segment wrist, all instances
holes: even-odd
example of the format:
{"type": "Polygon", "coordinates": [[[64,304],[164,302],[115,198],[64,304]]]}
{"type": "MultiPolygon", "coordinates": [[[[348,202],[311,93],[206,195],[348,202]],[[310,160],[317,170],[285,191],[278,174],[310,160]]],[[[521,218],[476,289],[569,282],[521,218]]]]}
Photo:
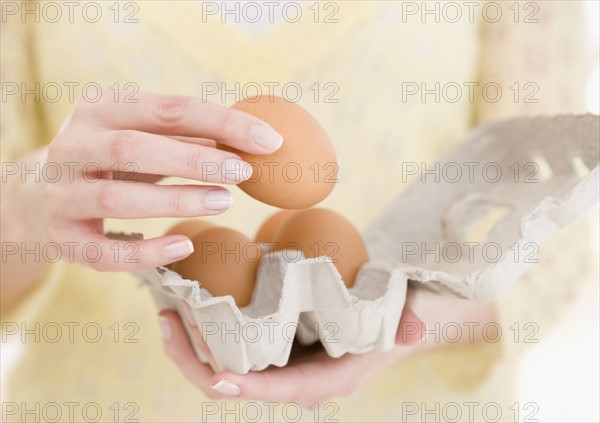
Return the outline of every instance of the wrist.
{"type": "Polygon", "coordinates": [[[41,243],[47,242],[47,232],[48,222],[45,204],[45,190],[48,183],[45,168],[47,157],[47,148],[35,150],[16,164],[19,170],[17,174],[7,177],[3,185],[3,191],[8,201],[2,202],[2,229],[4,242],[12,242],[25,243],[30,249],[35,245],[28,245],[36,242],[41,243]]]}
{"type": "Polygon", "coordinates": [[[43,171],[46,158],[45,149],[40,149],[25,157],[16,163],[18,172],[12,175],[3,174],[2,183],[2,191],[3,197],[1,218],[1,240],[3,247],[3,262],[1,268],[2,291],[1,304],[3,309],[10,307],[38,280],[49,265],[43,255],[44,249],[48,241],[47,218],[45,203],[45,189],[46,183],[43,171]],[[36,173],[26,173],[34,168],[36,173]]]}

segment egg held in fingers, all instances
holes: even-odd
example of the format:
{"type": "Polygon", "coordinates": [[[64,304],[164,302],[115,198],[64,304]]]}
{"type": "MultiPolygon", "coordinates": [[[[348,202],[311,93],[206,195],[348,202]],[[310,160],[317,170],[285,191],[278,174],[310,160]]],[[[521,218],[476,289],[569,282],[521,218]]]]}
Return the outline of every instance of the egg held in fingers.
{"type": "Polygon", "coordinates": [[[310,113],[297,104],[275,96],[258,96],[246,98],[231,106],[234,109],[246,112],[257,117],[268,124],[283,137],[283,145],[273,153],[265,155],[251,154],[220,144],[218,148],[233,152],[251,165],[253,169],[252,177],[237,186],[247,194],[264,203],[284,209],[302,209],[310,207],[324,200],[332,191],[337,181],[338,166],[334,147],[324,129],[310,113]]]}

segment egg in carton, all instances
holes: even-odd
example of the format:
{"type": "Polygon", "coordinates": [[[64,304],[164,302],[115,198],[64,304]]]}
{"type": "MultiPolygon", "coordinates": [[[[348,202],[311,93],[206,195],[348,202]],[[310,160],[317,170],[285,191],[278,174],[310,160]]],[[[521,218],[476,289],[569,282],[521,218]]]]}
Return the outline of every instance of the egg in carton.
{"type": "Polygon", "coordinates": [[[285,251],[265,255],[259,267],[254,294],[249,306],[238,308],[230,296],[213,297],[195,281],[186,280],[170,269],[160,268],[133,272],[151,287],[158,307],[181,310],[182,300],[188,303],[205,342],[204,346],[195,346],[199,360],[210,364],[215,371],[229,371],[242,374],[272,365],[286,366],[294,337],[306,345],[319,339],[330,356],[338,357],[346,353],[364,353],[374,349],[387,350],[393,347],[408,284],[480,302],[490,301],[518,277],[528,267],[529,245],[540,247],[551,236],[598,202],[599,183],[598,178],[600,123],[598,116],[584,115],[516,119],[482,125],[451,151],[439,165],[463,163],[493,164],[506,171],[492,183],[485,177],[451,180],[421,180],[395,200],[363,234],[372,260],[362,267],[352,287],[347,289],[332,262],[326,257],[306,259],[291,263],[283,257],[285,251]],[[473,246],[468,235],[469,228],[483,220],[489,226],[481,242],[498,246],[501,254],[492,262],[484,257],[464,253],[473,246]],[[406,245],[432,252],[437,246],[452,244],[461,253],[458,260],[436,260],[433,255],[407,254],[406,245]],[[517,164],[519,168],[531,163],[536,170],[535,184],[506,170],[517,164]],[[499,208],[503,213],[490,220],[490,212],[499,208]]]}

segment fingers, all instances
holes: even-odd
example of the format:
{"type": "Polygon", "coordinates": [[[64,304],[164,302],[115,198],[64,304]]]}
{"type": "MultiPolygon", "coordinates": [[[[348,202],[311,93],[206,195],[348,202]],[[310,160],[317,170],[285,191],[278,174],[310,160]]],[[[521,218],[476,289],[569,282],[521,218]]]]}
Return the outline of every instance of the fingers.
{"type": "Polygon", "coordinates": [[[128,181],[145,183],[149,183],[153,184],[164,178],[164,175],[160,175],[141,173],[135,173],[118,171],[111,173],[113,174],[103,179],[113,180],[128,181]]]}
{"type": "Polygon", "coordinates": [[[188,304],[182,301],[179,308],[190,329],[188,337],[177,313],[165,310],[159,314],[169,322],[171,337],[165,344],[167,353],[189,380],[212,397],[241,397],[249,399],[269,401],[294,402],[304,405],[311,405],[315,399],[328,398],[347,390],[340,385],[348,385],[348,380],[351,375],[348,366],[353,358],[349,355],[336,360],[328,357],[324,351],[315,355],[315,360],[299,365],[270,369],[259,372],[251,372],[245,375],[226,372],[214,374],[208,365],[201,364],[192,348],[192,342],[200,347],[207,357],[212,357],[203,341],[202,336],[194,320],[188,304]],[[331,379],[334,375],[336,380],[331,379]]]}
{"type": "Polygon", "coordinates": [[[159,313],[163,333],[167,332],[167,336],[163,335],[165,350],[169,356],[177,365],[185,377],[193,384],[207,393],[216,392],[210,388],[210,379],[214,373],[209,366],[200,362],[197,357],[191,345],[184,327],[176,311],[164,310],[159,313]]]}
{"type": "Polygon", "coordinates": [[[251,372],[245,375],[239,375],[234,373],[224,372],[216,374],[211,378],[211,386],[220,393],[231,396],[238,396],[244,398],[262,401],[297,402],[302,399],[304,392],[301,391],[307,382],[306,377],[304,377],[301,365],[287,367],[267,369],[259,372],[251,372]]]}
{"type": "Polygon", "coordinates": [[[64,260],[78,263],[92,268],[99,271],[129,271],[139,269],[147,269],[162,266],[182,259],[190,255],[193,251],[193,244],[189,239],[181,235],[173,235],[143,240],[131,239],[133,240],[111,239],[107,238],[102,232],[101,225],[94,225],[88,222],[59,221],[52,224],[49,228],[50,243],[60,251],[60,257],[64,260]]]}
{"type": "Polygon", "coordinates": [[[270,154],[281,146],[284,139],[267,124],[244,112],[206,102],[196,97],[138,93],[136,102],[115,102],[112,95],[101,96],[101,100],[95,103],[79,101],[48,148],[47,161],[63,166],[61,174],[68,175],[69,182],[59,181],[47,184],[45,203],[48,208],[48,229],[51,239],[69,259],[102,271],[124,271],[161,266],[184,258],[193,251],[190,240],[184,237],[162,237],[145,240],[109,240],[103,234],[103,218],[187,217],[219,214],[232,204],[232,196],[223,188],[208,186],[175,186],[153,185],[162,175],[182,177],[216,183],[236,184],[250,177],[252,168],[232,153],[215,148],[217,142],[254,154],[270,154]],[[86,162],[84,166],[77,167],[77,160],[86,162]]]}
{"type": "MultiPolygon", "coordinates": [[[[180,346],[185,350],[171,356],[184,372],[189,372],[186,376],[202,389],[210,396],[216,395],[221,398],[232,397],[263,401],[275,401],[285,403],[293,402],[308,407],[331,400],[332,398],[350,395],[368,379],[396,361],[401,357],[396,350],[383,352],[375,351],[365,354],[347,354],[339,358],[330,358],[324,350],[312,355],[310,360],[294,363],[282,368],[271,367],[259,372],[250,372],[244,375],[228,372],[222,372],[214,374],[205,371],[199,372],[190,361],[196,360],[191,344],[195,343],[200,347],[206,348],[201,335],[196,326],[191,311],[186,303],[182,303],[181,314],[188,323],[190,328],[189,334],[191,341],[180,346]]],[[[406,322],[418,320],[411,312],[407,311],[406,322]]],[[[212,357],[207,350],[202,350],[207,357],[212,357]]]]}
{"type": "Polygon", "coordinates": [[[187,321],[189,330],[189,338],[191,342],[208,360],[212,369],[217,368],[214,358],[208,346],[204,340],[201,332],[197,325],[192,312],[191,308],[187,302],[181,300],[179,310],[185,320],[187,321]]]}
{"type": "Polygon", "coordinates": [[[396,337],[396,344],[409,345],[421,341],[425,335],[425,323],[409,308],[405,306],[402,313],[399,326],[396,337]]]}
{"type": "Polygon", "coordinates": [[[97,157],[99,166],[103,169],[123,169],[123,172],[167,175],[214,183],[235,184],[239,183],[250,178],[252,174],[252,167],[238,156],[232,153],[211,147],[189,142],[178,141],[168,137],[131,130],[122,131],[106,131],[101,133],[97,141],[89,143],[81,149],[80,156],[85,157],[97,157]]]}
{"type": "MultiPolygon", "coordinates": [[[[260,372],[251,372],[245,375],[225,372],[215,374],[211,379],[212,387],[219,387],[219,383],[228,388],[234,386],[239,389],[238,397],[266,401],[294,402],[308,407],[316,402],[321,402],[337,396],[347,396],[353,393],[357,386],[363,381],[365,372],[370,372],[370,367],[374,367],[372,361],[377,360],[378,352],[361,355],[348,354],[340,358],[330,358],[324,351],[316,354],[312,360],[280,368],[269,368],[260,372]]],[[[226,389],[221,393],[228,394],[226,389]]]]}
{"type": "Polygon", "coordinates": [[[71,197],[71,191],[59,186],[55,188],[58,192],[53,194],[51,207],[61,209],[63,218],[70,219],[112,218],[127,219],[161,217],[190,217],[221,214],[233,204],[233,197],[230,192],[223,188],[215,186],[177,185],[159,185],[136,182],[129,183],[122,181],[97,180],[93,183],[81,181],[76,183],[80,186],[78,191],[79,200],[76,207],[65,207],[71,197]]]}
{"type": "Polygon", "coordinates": [[[215,148],[217,145],[216,141],[210,139],[204,138],[191,137],[177,136],[169,136],[169,138],[173,139],[178,141],[185,142],[197,145],[202,145],[207,147],[211,147],[215,148]]]}
{"type": "Polygon", "coordinates": [[[267,124],[254,116],[231,108],[204,101],[195,97],[157,94],[153,93],[137,93],[137,103],[113,102],[109,96],[102,96],[103,100],[93,104],[80,103],[77,115],[84,121],[99,123],[106,129],[129,129],[165,135],[213,139],[220,143],[254,154],[269,154],[278,149],[283,141],[282,137],[267,124]]]}

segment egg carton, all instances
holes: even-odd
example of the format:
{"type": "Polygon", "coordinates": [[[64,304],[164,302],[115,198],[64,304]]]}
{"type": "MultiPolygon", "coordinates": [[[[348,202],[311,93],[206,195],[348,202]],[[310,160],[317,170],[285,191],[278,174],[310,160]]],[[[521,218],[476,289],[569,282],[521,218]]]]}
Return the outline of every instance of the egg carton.
{"type": "Polygon", "coordinates": [[[436,182],[431,179],[420,179],[388,206],[363,233],[370,257],[402,269],[410,281],[435,291],[444,292],[476,302],[486,302],[493,299],[534,263],[543,244],[561,228],[574,221],[599,202],[600,116],[588,114],[513,119],[481,125],[450,151],[439,164],[440,169],[458,166],[479,168],[472,179],[465,176],[457,180],[450,174],[436,182]],[[426,254],[446,247],[462,247],[459,253],[460,260],[453,261],[455,254],[426,254]],[[496,180],[493,172],[483,175],[484,166],[501,170],[501,177],[496,180]],[[421,254],[409,254],[416,243],[421,254]],[[487,230],[471,231],[480,225],[487,226],[487,230]],[[478,251],[471,252],[473,243],[478,244],[478,251]]]}
{"type": "Polygon", "coordinates": [[[158,307],[182,311],[183,300],[189,304],[205,344],[194,346],[200,360],[211,365],[215,371],[229,371],[241,374],[287,364],[294,338],[304,345],[319,341],[330,356],[337,357],[347,353],[360,354],[376,349],[387,350],[393,347],[408,284],[479,302],[490,301],[521,275],[531,263],[531,246],[538,250],[552,235],[598,202],[600,121],[598,116],[583,115],[515,119],[483,125],[472,132],[439,163],[439,168],[469,163],[498,167],[505,172],[492,183],[488,175],[460,178],[420,179],[406,192],[397,197],[363,234],[371,259],[359,272],[352,287],[346,288],[332,262],[326,257],[289,262],[284,251],[265,255],[258,269],[255,289],[249,306],[238,308],[230,296],[213,297],[196,282],[184,279],[176,273],[164,267],[133,272],[151,288],[158,307]],[[494,259],[474,253],[474,243],[484,246],[493,245],[497,253],[494,259]],[[487,223],[488,231],[477,231],[480,241],[471,239],[470,228],[479,223],[487,223]],[[460,256],[444,257],[444,248],[450,245],[460,256]],[[528,169],[536,170],[535,175],[522,173],[528,169]]]}
{"type": "MultiPolygon", "coordinates": [[[[194,345],[201,361],[211,364],[215,371],[228,371],[244,374],[251,370],[262,370],[271,365],[283,367],[287,364],[294,339],[305,345],[320,341],[330,357],[339,357],[347,353],[363,353],[375,349],[386,350],[392,348],[406,296],[407,282],[401,273],[365,266],[356,277],[354,285],[349,289],[345,287],[337,270],[329,258],[305,259],[302,255],[299,261],[291,263],[285,258],[286,250],[264,256],[258,269],[255,287],[249,306],[238,308],[231,296],[213,297],[195,281],[184,279],[175,272],[164,267],[136,272],[139,277],[151,286],[159,309],[177,309],[183,316],[182,300],[190,305],[196,324],[202,335],[206,347],[194,345]]],[[[188,322],[183,320],[189,332],[188,322]]]]}

